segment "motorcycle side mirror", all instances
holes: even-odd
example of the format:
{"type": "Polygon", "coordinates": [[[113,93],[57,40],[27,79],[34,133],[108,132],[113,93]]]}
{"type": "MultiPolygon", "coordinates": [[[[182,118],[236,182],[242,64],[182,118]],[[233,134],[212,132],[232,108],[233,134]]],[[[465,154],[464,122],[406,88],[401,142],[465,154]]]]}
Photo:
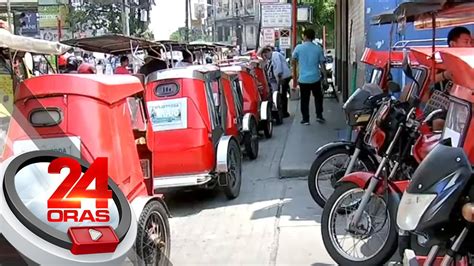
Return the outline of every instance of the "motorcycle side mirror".
{"type": "Polygon", "coordinates": [[[428,114],[424,120],[423,119],[423,123],[426,123],[432,120],[435,115],[443,112],[443,110],[441,109],[437,109],[428,114]]]}
{"type": "Polygon", "coordinates": [[[402,69],[404,73],[408,78],[413,80],[415,79],[413,73],[413,71],[411,67],[409,59],[408,52],[405,50],[403,54],[402,69]]]}

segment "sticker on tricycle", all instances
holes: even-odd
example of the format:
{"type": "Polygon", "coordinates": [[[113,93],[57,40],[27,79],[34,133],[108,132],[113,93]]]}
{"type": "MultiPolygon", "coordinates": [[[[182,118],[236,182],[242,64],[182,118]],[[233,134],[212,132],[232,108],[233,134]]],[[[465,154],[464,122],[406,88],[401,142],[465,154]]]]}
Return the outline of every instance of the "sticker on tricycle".
{"type": "Polygon", "coordinates": [[[163,131],[170,130],[183,129],[187,128],[187,98],[181,98],[177,99],[173,99],[156,101],[148,102],[147,105],[151,120],[153,131],[163,131]]]}

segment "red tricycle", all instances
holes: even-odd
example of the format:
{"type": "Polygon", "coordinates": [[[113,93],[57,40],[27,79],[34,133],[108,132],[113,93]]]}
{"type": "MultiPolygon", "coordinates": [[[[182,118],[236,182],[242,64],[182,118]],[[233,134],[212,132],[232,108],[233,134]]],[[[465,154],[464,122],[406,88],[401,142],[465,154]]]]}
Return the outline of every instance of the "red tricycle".
{"type": "MultiPolygon", "coordinates": [[[[242,94],[241,84],[237,73],[226,73],[222,72],[221,75],[222,88],[225,96],[227,108],[227,118],[226,133],[235,137],[244,148],[245,154],[252,160],[257,158],[259,149],[258,130],[258,126],[257,121],[253,115],[249,113],[244,113],[244,98],[242,94]]],[[[214,94],[216,88],[213,86],[214,94]]]]}
{"type": "MultiPolygon", "coordinates": [[[[161,194],[154,193],[151,165],[157,160],[143,140],[146,136],[150,135],[151,125],[144,107],[145,89],[142,75],[113,75],[115,76],[84,74],[82,75],[50,75],[29,79],[23,82],[15,97],[14,121],[9,130],[7,142],[8,146],[4,153],[5,158],[11,155],[35,149],[61,151],[91,163],[98,157],[108,157],[108,173],[128,199],[137,218],[138,228],[135,245],[136,257],[130,259],[150,264],[161,264],[167,262],[170,252],[170,234],[168,220],[169,212],[161,194]]],[[[103,36],[64,41],[64,43],[90,51],[99,52],[116,55],[132,54],[134,63],[138,61],[137,50],[160,51],[164,45],[142,39],[120,35],[105,35],[103,36]]],[[[138,70],[139,65],[135,64],[133,73],[138,70]]]]}
{"type": "Polygon", "coordinates": [[[242,91],[244,103],[243,104],[243,110],[245,114],[249,114],[249,119],[255,120],[258,126],[258,131],[262,130],[266,138],[271,138],[273,134],[273,124],[271,107],[271,103],[267,100],[263,100],[259,92],[257,80],[251,69],[244,64],[235,62],[230,64],[228,63],[220,64],[222,71],[227,73],[238,74],[239,78],[240,87],[242,91]]]}
{"type": "MultiPolygon", "coordinates": [[[[57,74],[30,78],[21,83],[15,95],[15,108],[7,139],[7,146],[3,154],[4,158],[35,150],[52,150],[61,152],[90,163],[101,156],[108,159],[108,174],[113,180],[129,201],[136,221],[129,220],[132,225],[138,223],[137,234],[133,236],[136,256],[131,258],[148,264],[162,264],[167,262],[170,252],[170,231],[168,222],[169,212],[161,195],[154,193],[151,167],[157,160],[146,145],[142,145],[137,139],[150,134],[152,128],[146,118],[146,113],[143,107],[144,86],[138,78],[130,75],[117,75],[112,78],[105,75],[81,74],[57,74]]],[[[64,235],[65,243],[62,247],[68,246],[69,237],[56,229],[58,235],[64,235]]],[[[126,220],[125,213],[117,213],[115,219],[126,220]]],[[[49,188],[52,183],[44,181],[42,185],[49,188]]],[[[119,226],[114,228],[117,233],[124,229],[119,226]]],[[[61,248],[56,246],[50,250],[61,248]]]]}
{"type": "Polygon", "coordinates": [[[153,156],[161,159],[153,164],[152,173],[154,181],[154,189],[166,191],[170,189],[199,187],[210,188],[222,187],[225,194],[229,199],[237,198],[240,192],[241,180],[242,156],[238,139],[225,133],[227,120],[224,94],[214,93],[213,88],[220,88],[221,73],[218,67],[212,65],[198,66],[157,71],[149,75],[146,80],[146,94],[145,99],[152,128],[147,137],[147,142],[152,151],[153,156]]]}

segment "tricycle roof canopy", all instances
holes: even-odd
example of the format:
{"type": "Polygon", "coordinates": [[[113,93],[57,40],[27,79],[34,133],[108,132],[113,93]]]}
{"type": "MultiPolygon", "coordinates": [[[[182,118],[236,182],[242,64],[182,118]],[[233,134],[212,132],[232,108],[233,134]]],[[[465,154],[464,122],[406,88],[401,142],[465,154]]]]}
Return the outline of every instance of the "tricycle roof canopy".
{"type": "Polygon", "coordinates": [[[165,46],[165,47],[168,51],[171,50],[176,50],[180,51],[188,49],[187,48],[187,44],[185,43],[169,40],[158,40],[157,42],[165,46]]]}
{"type": "MultiPolygon", "coordinates": [[[[444,28],[465,25],[474,23],[474,2],[470,2],[468,3],[462,3],[458,4],[446,5],[443,9],[436,13],[436,28],[444,28]]],[[[417,17],[414,23],[415,29],[432,29],[433,27],[432,18],[429,14],[425,14],[417,17]]]]}
{"type": "Polygon", "coordinates": [[[65,74],[56,74],[54,75],[45,75],[31,78],[26,80],[20,84],[20,89],[16,91],[16,101],[24,100],[28,98],[55,95],[79,95],[93,98],[100,100],[109,104],[113,104],[125,98],[144,91],[143,85],[137,77],[129,75],[116,75],[112,76],[104,75],[65,74]]]}
{"type": "Polygon", "coordinates": [[[401,3],[393,10],[387,11],[377,15],[372,18],[372,24],[387,24],[394,23],[402,19],[406,19],[406,22],[411,22],[415,21],[417,17],[421,15],[425,15],[442,10],[445,5],[465,3],[473,1],[468,0],[406,0],[401,3]]]}
{"type": "Polygon", "coordinates": [[[193,41],[195,42],[190,42],[190,45],[201,45],[217,47],[222,48],[226,48],[230,49],[234,48],[234,46],[229,44],[217,42],[211,42],[197,41],[193,41]]]}
{"type": "Polygon", "coordinates": [[[439,52],[444,64],[448,70],[451,69],[454,71],[451,71],[453,77],[452,79],[454,83],[462,86],[469,89],[474,90],[474,48],[451,48],[439,52]]]}
{"type": "Polygon", "coordinates": [[[138,45],[139,49],[148,50],[153,49],[157,51],[163,47],[159,42],[151,41],[145,39],[121,35],[119,34],[115,34],[111,35],[106,35],[94,37],[85,38],[77,39],[73,39],[62,41],[62,43],[89,51],[110,54],[116,54],[131,53],[138,45]]]}
{"type": "Polygon", "coordinates": [[[14,51],[29,52],[34,54],[51,55],[60,55],[65,53],[73,47],[71,47],[57,42],[53,42],[42,40],[11,34],[8,30],[0,29],[0,48],[8,49],[14,51]]]}
{"type": "Polygon", "coordinates": [[[184,68],[175,68],[156,71],[149,75],[146,79],[146,83],[148,83],[159,80],[174,79],[192,79],[205,80],[207,75],[209,74],[217,76],[221,74],[219,67],[212,65],[197,65],[184,68]]]}
{"type": "MultiPolygon", "coordinates": [[[[390,60],[391,65],[401,65],[403,61],[403,51],[383,51],[366,48],[361,58],[361,62],[370,65],[380,68],[385,67],[390,60]]],[[[410,60],[412,65],[418,64],[415,57],[410,53],[409,54],[410,60]]]]}
{"type": "Polygon", "coordinates": [[[399,4],[396,8],[382,13],[372,17],[372,24],[388,24],[395,23],[401,18],[406,18],[406,22],[410,22],[414,21],[414,16],[421,14],[425,14],[430,12],[434,12],[441,9],[444,4],[447,0],[406,0],[399,4]]]}

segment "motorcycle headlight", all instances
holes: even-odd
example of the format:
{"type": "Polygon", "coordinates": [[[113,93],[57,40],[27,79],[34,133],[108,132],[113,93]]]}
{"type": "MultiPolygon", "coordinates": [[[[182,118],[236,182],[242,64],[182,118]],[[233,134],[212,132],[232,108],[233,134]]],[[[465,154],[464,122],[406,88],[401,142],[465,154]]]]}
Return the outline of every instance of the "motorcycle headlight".
{"type": "Polygon", "coordinates": [[[405,192],[401,200],[398,211],[397,216],[397,223],[400,229],[407,231],[412,231],[416,229],[418,225],[421,218],[427,209],[437,196],[436,194],[412,194],[405,192]]]}
{"type": "Polygon", "coordinates": [[[464,140],[468,127],[471,114],[470,106],[462,101],[451,99],[449,106],[444,128],[442,138],[443,139],[451,138],[451,142],[453,147],[462,147],[464,140]]]}

